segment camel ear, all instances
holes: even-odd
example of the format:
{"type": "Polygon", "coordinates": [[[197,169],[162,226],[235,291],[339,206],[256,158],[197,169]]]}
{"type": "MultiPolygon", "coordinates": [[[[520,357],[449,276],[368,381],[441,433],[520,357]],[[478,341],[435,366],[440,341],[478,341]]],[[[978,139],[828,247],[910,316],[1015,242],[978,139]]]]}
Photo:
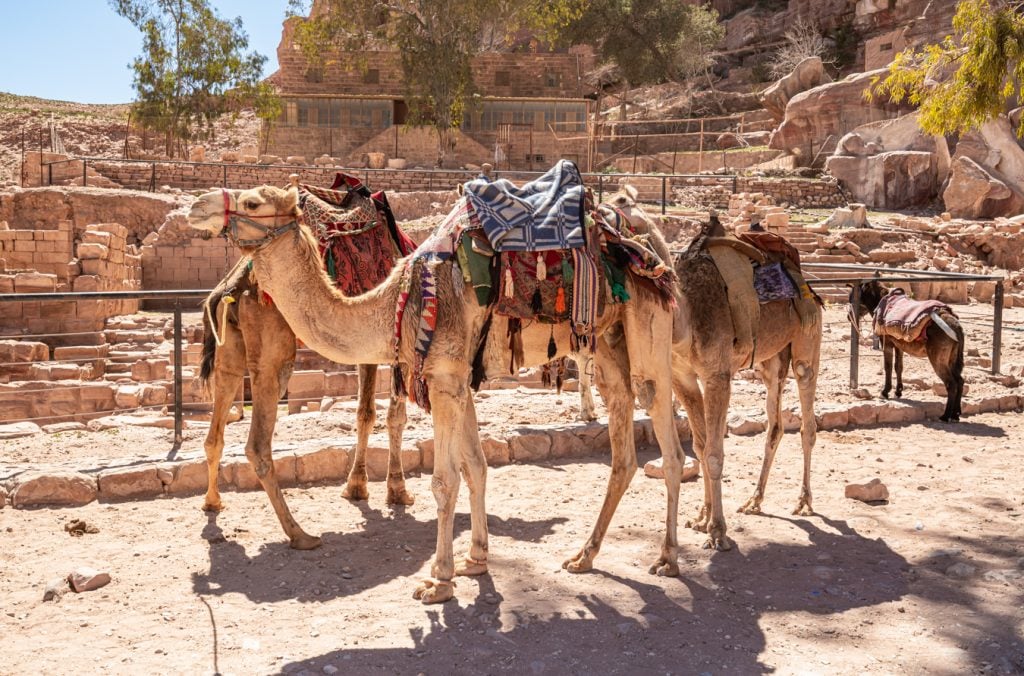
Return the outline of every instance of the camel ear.
{"type": "Polygon", "coordinates": [[[298,185],[291,185],[285,192],[284,204],[282,205],[285,211],[292,211],[297,209],[298,201],[298,185]]]}
{"type": "Polygon", "coordinates": [[[638,198],[638,189],[631,184],[626,183],[622,187],[622,191],[628,195],[630,199],[636,202],[638,198]]]}

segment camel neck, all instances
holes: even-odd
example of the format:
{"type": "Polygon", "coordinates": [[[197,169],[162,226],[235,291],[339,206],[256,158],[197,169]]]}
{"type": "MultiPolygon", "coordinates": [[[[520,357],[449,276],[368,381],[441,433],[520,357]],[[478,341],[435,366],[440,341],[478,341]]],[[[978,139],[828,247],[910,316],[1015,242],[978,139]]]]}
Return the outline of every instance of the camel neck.
{"type": "Polygon", "coordinates": [[[393,336],[395,309],[398,296],[397,276],[392,275],[380,286],[358,297],[346,298],[333,285],[319,263],[318,253],[311,251],[301,232],[297,230],[276,240],[253,255],[253,268],[259,287],[267,292],[297,337],[311,349],[333,361],[349,364],[384,364],[394,361],[393,336]]]}

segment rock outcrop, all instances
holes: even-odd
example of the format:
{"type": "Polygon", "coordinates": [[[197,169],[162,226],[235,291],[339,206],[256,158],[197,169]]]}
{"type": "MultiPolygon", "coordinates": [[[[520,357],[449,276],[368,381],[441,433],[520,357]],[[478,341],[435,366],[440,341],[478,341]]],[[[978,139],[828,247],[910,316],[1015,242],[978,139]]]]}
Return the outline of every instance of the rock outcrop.
{"type": "Polygon", "coordinates": [[[785,117],[786,107],[789,101],[796,95],[832,81],[825,71],[820,57],[815,56],[804,59],[795,67],[793,71],[763,91],[760,95],[760,102],[776,121],[781,123],[785,117]]]}
{"type": "Polygon", "coordinates": [[[984,124],[979,130],[966,133],[958,142],[953,160],[951,175],[942,197],[952,217],[975,219],[1017,215],[1024,211],[1024,152],[1019,145],[1008,117],[1000,116],[984,124]]]}

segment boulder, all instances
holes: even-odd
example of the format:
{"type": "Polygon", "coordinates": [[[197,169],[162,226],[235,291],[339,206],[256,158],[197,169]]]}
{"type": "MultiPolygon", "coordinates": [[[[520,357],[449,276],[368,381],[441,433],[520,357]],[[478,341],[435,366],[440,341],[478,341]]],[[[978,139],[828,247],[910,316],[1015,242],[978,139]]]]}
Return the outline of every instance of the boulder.
{"type": "Polygon", "coordinates": [[[545,433],[529,433],[519,434],[508,439],[510,450],[511,459],[517,462],[529,462],[546,459],[550,456],[551,446],[551,438],[545,433]]]}
{"type": "Polygon", "coordinates": [[[71,587],[75,592],[80,593],[97,589],[109,584],[111,580],[109,573],[103,572],[84,566],[76,569],[68,575],[68,581],[71,587]]]}
{"type": "Polygon", "coordinates": [[[783,121],[773,134],[769,143],[770,148],[810,157],[822,147],[830,137],[835,138],[845,131],[869,122],[895,117],[900,108],[881,96],[868,103],[864,98],[864,93],[870,86],[873,78],[887,74],[886,68],[873,71],[853,74],[842,80],[824,84],[799,93],[788,100],[783,121]]]}
{"type": "Polygon", "coordinates": [[[719,149],[728,149],[740,147],[744,144],[734,132],[725,132],[716,137],[716,144],[719,149]]]}
{"type": "Polygon", "coordinates": [[[17,422],[19,423],[0,424],[0,439],[13,439],[40,434],[42,430],[36,423],[30,422],[17,422]]]}
{"type": "Polygon", "coordinates": [[[759,97],[759,101],[777,122],[782,122],[785,117],[786,106],[793,97],[800,93],[832,81],[825,71],[820,57],[814,56],[805,59],[798,63],[794,70],[763,91],[759,97]]]}
{"type": "Polygon", "coordinates": [[[189,151],[189,161],[194,162],[206,162],[206,157],[205,153],[206,151],[204,146],[193,146],[189,151]]]}
{"type": "Polygon", "coordinates": [[[47,505],[82,505],[93,501],[97,494],[96,480],[85,474],[67,471],[61,471],[52,473],[32,472],[17,476],[11,494],[11,503],[16,508],[47,505]]]}
{"type": "Polygon", "coordinates": [[[974,160],[966,156],[958,156],[953,161],[949,182],[942,196],[947,209],[954,218],[981,219],[1018,212],[1024,209],[1024,197],[1014,192],[1008,185],[994,176],[974,160]]]}
{"type": "Polygon", "coordinates": [[[939,187],[938,156],[935,152],[912,151],[892,151],[869,156],[833,155],[826,160],[825,169],[840,181],[856,201],[872,208],[898,210],[927,205],[935,199],[939,187]]]}
{"type": "Polygon", "coordinates": [[[868,482],[863,484],[848,484],[845,488],[845,497],[858,500],[865,502],[875,502],[888,500],[889,494],[886,486],[877,477],[868,482]]]}

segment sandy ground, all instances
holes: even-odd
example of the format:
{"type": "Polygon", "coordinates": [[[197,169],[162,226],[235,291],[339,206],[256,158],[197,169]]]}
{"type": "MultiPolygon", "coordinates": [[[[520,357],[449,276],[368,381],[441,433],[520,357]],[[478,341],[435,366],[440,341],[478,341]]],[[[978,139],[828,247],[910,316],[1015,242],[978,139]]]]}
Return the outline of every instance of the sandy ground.
{"type": "MultiPolygon", "coordinates": [[[[370,503],[349,503],[336,485],[288,489],[287,498],[299,523],[324,537],[323,548],[308,553],[289,550],[263,492],[225,493],[226,511],[215,517],[201,512],[202,497],[90,505],[75,509],[0,509],[0,673],[48,672],[163,673],[762,673],[1018,673],[1024,669],[1024,489],[1024,414],[973,415],[958,425],[927,423],[820,433],[814,459],[815,517],[792,517],[800,476],[798,436],[784,437],[761,517],[733,513],[751,492],[760,464],[763,436],[727,438],[725,505],[736,549],[724,553],[701,549],[704,535],[681,528],[680,578],[651,577],[646,568],[657,556],[664,516],[663,484],[638,474],[621,504],[593,573],[576,576],[561,571],[561,561],[578,551],[596,517],[609,472],[606,455],[573,462],[507,466],[489,470],[490,575],[459,581],[454,603],[424,607],[410,597],[417,582],[429,574],[437,518],[428,476],[412,475],[408,482],[417,504],[401,510],[384,505],[384,485],[372,483],[370,503]],[[47,582],[83,565],[110,572],[114,581],[98,591],[65,595],[59,603],[41,601],[47,582]],[[869,505],[844,498],[844,485],[878,477],[888,485],[889,503],[869,505]],[[100,531],[74,539],[63,530],[71,519],[85,519],[100,531]]],[[[169,430],[147,428],[48,435],[3,442],[0,465],[65,465],[82,469],[113,458],[164,457],[170,447],[169,430]]],[[[579,404],[575,393],[487,392],[478,400],[484,432],[573,419],[579,404]]],[[[834,310],[829,315],[819,405],[857,399],[848,388],[848,332],[834,310]]],[[[353,422],[350,403],[326,413],[282,417],[277,443],[344,434],[353,422]]],[[[1023,362],[1022,309],[1008,312],[1002,372],[1019,372],[1023,362]]],[[[933,376],[924,361],[907,359],[908,401],[934,401],[933,376]]],[[[755,379],[735,380],[734,411],[758,413],[764,390],[755,379]]],[[[965,370],[973,395],[1020,391],[992,381],[978,361],[965,370]]],[[[877,395],[881,353],[862,350],[861,385],[877,395]]],[[[968,323],[976,361],[987,357],[992,336],[983,317],[968,323]]],[[[468,504],[463,486],[456,523],[456,551],[465,551],[469,537],[468,504]]],[[[701,500],[698,483],[683,485],[682,513],[690,516],[701,500]]],[[[247,420],[229,426],[228,439],[238,452],[249,426],[247,420]]],[[[204,428],[189,428],[183,451],[200,452],[204,428]]],[[[429,432],[429,421],[412,407],[410,437],[429,432]]],[[[961,315],[985,315],[988,306],[970,306],[961,315]]],[[[791,386],[784,403],[796,406],[791,386]]],[[[643,450],[640,465],[655,454],[643,450]]]]}
{"type": "MultiPolygon", "coordinates": [[[[372,483],[370,503],[349,503],[335,486],[289,489],[286,495],[300,523],[325,537],[322,549],[302,553],[287,548],[263,493],[226,493],[227,510],[215,517],[201,512],[201,497],[26,511],[0,509],[0,672],[207,673],[705,673],[1015,673],[1024,668],[1022,483],[1024,415],[984,413],[958,425],[925,424],[821,434],[815,460],[815,517],[790,517],[799,487],[798,443],[792,435],[783,442],[762,517],[732,514],[751,490],[761,460],[759,437],[729,439],[724,497],[736,549],[720,553],[701,549],[703,535],[682,529],[679,579],[651,577],[645,570],[657,554],[664,504],[662,483],[637,474],[619,509],[594,572],[574,577],[559,567],[582,543],[599,507],[608,470],[605,458],[566,464],[512,465],[489,472],[490,575],[458,581],[455,603],[424,607],[410,597],[416,582],[428,574],[436,523],[428,476],[409,479],[417,504],[397,511],[384,505],[383,485],[372,483]],[[114,582],[98,591],[66,595],[60,603],[41,602],[45,583],[81,564],[109,571],[114,582]],[[888,504],[869,505],[843,498],[844,483],[880,477],[892,493],[888,504]],[[85,519],[101,532],[73,539],[62,528],[72,518],[85,519]]],[[[463,488],[456,523],[456,550],[468,547],[468,506],[463,488]]],[[[683,486],[683,512],[689,514],[699,501],[698,484],[683,486]]]]}

